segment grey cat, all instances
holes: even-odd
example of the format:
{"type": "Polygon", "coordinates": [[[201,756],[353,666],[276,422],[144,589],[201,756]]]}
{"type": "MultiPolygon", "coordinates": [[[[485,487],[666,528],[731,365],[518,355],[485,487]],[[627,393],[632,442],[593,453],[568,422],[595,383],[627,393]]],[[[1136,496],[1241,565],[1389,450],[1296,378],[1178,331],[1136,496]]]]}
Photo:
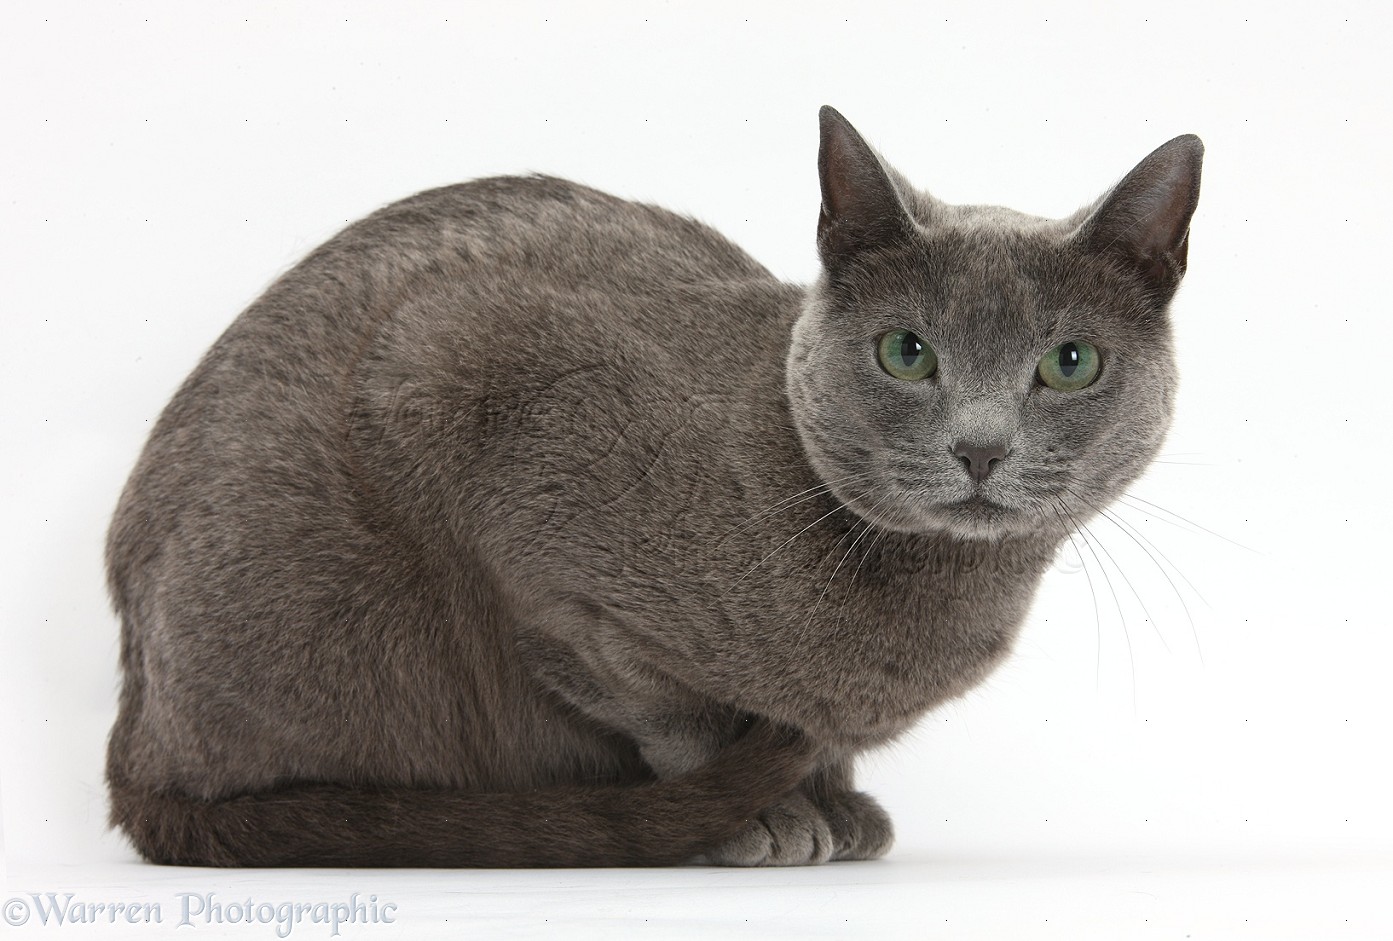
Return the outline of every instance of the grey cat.
{"type": "Polygon", "coordinates": [[[1202,143],[1191,135],[1163,144],[1097,203],[1061,221],[991,207],[947,205],[911,188],[834,109],[821,110],[819,278],[810,288],[782,283],[727,240],[695,221],[549,177],[487,179],[418,194],[350,226],[277,281],[220,338],[164,411],[125,490],[108,536],[109,580],[122,630],[123,693],[107,756],[113,820],[150,861],[200,865],[547,866],[675,864],[781,865],[879,857],[893,839],[887,814],[853,785],[852,761],[983,679],[1009,650],[1043,572],[1070,530],[1118,495],[1154,457],[1170,420],[1174,373],[1167,308],[1185,270],[1189,222],[1198,198],[1202,143]]]}

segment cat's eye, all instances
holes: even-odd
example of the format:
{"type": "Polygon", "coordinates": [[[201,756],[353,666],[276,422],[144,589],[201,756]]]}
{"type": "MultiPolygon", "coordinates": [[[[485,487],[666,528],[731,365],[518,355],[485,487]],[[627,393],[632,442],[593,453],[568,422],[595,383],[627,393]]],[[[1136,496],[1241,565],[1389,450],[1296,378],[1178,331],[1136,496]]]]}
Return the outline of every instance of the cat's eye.
{"type": "Polygon", "coordinates": [[[1039,362],[1037,371],[1041,382],[1054,390],[1070,392],[1082,389],[1095,382],[1100,370],[1101,358],[1096,347],[1082,341],[1069,341],[1053,348],[1044,355],[1039,362]]]}
{"type": "Polygon", "coordinates": [[[883,335],[878,342],[878,358],[883,369],[891,376],[906,381],[916,381],[928,378],[934,374],[938,364],[937,357],[932,348],[914,333],[904,330],[896,330],[883,335]]]}

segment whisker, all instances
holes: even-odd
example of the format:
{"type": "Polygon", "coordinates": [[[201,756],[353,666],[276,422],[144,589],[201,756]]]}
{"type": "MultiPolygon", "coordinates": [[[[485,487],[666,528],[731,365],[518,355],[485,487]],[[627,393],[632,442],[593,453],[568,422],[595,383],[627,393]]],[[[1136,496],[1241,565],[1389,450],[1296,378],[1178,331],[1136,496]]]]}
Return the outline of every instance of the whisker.
{"type": "MultiPolygon", "coordinates": [[[[807,619],[805,621],[801,633],[806,633],[818,611],[834,579],[856,546],[873,528],[869,520],[858,520],[848,531],[847,535],[854,531],[858,524],[864,524],[861,533],[854,539],[833,570],[807,619]]],[[[876,507],[885,502],[886,497],[877,502],[876,507]]],[[[841,539],[836,544],[840,545],[841,539]]]]}
{"type": "MultiPolygon", "coordinates": [[[[1128,520],[1120,514],[1115,512],[1111,514],[1117,524],[1125,527],[1139,539],[1149,550],[1149,554],[1153,553],[1170,566],[1168,568],[1181,578],[1190,590],[1208,607],[1213,607],[1195,584],[1175,562],[1133,522],[1128,520]]],[[[1177,590],[1176,594],[1180,601],[1184,604],[1183,594],[1177,590]]],[[[1128,507],[1138,512],[1146,512],[1134,507],[1128,507]]],[[[1157,563],[1163,573],[1168,571],[1157,563]]]]}
{"type": "Polygon", "coordinates": [[[807,489],[777,502],[772,506],[754,515],[735,527],[720,538],[713,548],[719,547],[728,539],[761,520],[831,492],[836,485],[855,483],[875,475],[874,470],[837,478],[807,489]]]}
{"type": "MultiPolygon", "coordinates": [[[[1137,601],[1147,620],[1151,625],[1166,652],[1171,653],[1169,645],[1161,631],[1158,623],[1149,610],[1144,600],[1127,574],[1109,550],[1104,542],[1094,534],[1094,538],[1117,572],[1122,578],[1137,601]]],[[[1065,488],[1069,495],[1108,520],[1116,526],[1118,522],[1108,514],[1105,509],[1084,498],[1071,488],[1065,488]]],[[[1132,536],[1134,542],[1138,541],[1132,536]]],[[[1146,547],[1142,547],[1144,552],[1146,547]]],[[[1191,625],[1193,629],[1193,619],[1191,625]]],[[[1128,532],[1124,529],[1124,533],[1128,532]]]]}
{"type": "MultiPolygon", "coordinates": [[[[1199,530],[1247,551],[1259,554],[1257,550],[1229,538],[1192,521],[1182,515],[1130,493],[1123,493],[1118,499],[1123,502],[1132,501],[1140,503],[1154,510],[1168,515],[1195,529],[1199,530]]],[[[1133,505],[1132,509],[1139,509],[1133,505]]],[[[1163,519],[1162,522],[1170,522],[1163,519]]]]}
{"type": "Polygon", "coordinates": [[[1051,507],[1071,544],[1080,560],[1081,569],[1084,573],[1089,587],[1095,613],[1095,688],[1101,688],[1101,619],[1096,590],[1086,565],[1086,561],[1073,537],[1073,532],[1071,526],[1065,523],[1058,508],[1051,507]]]}
{"type": "Polygon", "coordinates": [[[1086,526],[1080,525],[1067,508],[1060,504],[1065,513],[1074,524],[1087,547],[1097,563],[1113,598],[1123,630],[1128,652],[1132,684],[1132,694],[1134,711],[1137,705],[1136,695],[1137,695],[1134,651],[1126,621],[1125,614],[1108,572],[1093,546],[1093,542],[1097,537],[1092,535],[1086,526]]]}
{"type": "Polygon", "coordinates": [[[1105,509],[1099,508],[1099,513],[1128,535],[1143,551],[1169,583],[1185,613],[1193,636],[1196,649],[1202,664],[1204,659],[1196,625],[1194,619],[1186,601],[1166,569],[1154,555],[1152,550],[1161,555],[1190,586],[1203,601],[1204,599],[1184,575],[1161,551],[1133,526],[1105,509]]]}
{"type": "MultiPolygon", "coordinates": [[[[1169,645],[1160,630],[1159,626],[1147,607],[1143,599],[1128,576],[1102,541],[1096,538],[1098,544],[1117,572],[1127,584],[1157,636],[1167,653],[1171,652],[1169,645]]],[[[1096,508],[1099,514],[1112,521],[1102,508],[1096,508]]]]}
{"type": "Polygon", "coordinates": [[[774,549],[749,568],[721,593],[719,598],[723,598],[737,587],[748,576],[776,554],[794,541],[800,536],[820,523],[839,512],[843,511],[844,507],[840,503],[831,510],[813,521],[774,549]]]}
{"type": "MultiPolygon", "coordinates": [[[[839,631],[845,618],[852,591],[862,568],[879,543],[890,530],[886,529],[880,529],[868,544],[848,583],[848,590],[839,610],[837,620],[834,626],[834,631],[839,631]]],[[[908,499],[908,494],[901,492],[891,495],[896,499],[908,499]]]]}
{"type": "MultiPolygon", "coordinates": [[[[1206,606],[1212,609],[1212,605],[1194,583],[1186,575],[1183,570],[1133,523],[1124,519],[1121,515],[1117,515],[1117,519],[1127,525],[1148,546],[1174,571],[1206,606]]],[[[1135,507],[1128,507],[1137,512],[1146,512],[1135,507]]],[[[1159,522],[1166,522],[1164,519],[1159,522]]]]}

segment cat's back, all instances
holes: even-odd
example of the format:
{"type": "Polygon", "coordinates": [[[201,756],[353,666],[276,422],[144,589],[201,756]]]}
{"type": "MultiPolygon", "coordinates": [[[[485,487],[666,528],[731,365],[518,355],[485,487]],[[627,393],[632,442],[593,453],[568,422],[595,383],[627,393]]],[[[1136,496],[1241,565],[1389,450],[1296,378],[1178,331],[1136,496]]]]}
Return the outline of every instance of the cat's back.
{"type": "Polygon", "coordinates": [[[715,230],[691,218],[655,206],[626,200],[568,180],[535,175],[486,178],[425,191],[393,203],[350,225],[285,273],[226,330],[171,403],[170,411],[185,425],[191,400],[201,397],[225,403],[256,396],[268,385],[296,395],[295,405],[311,407],[343,391],[343,376],[372,351],[384,328],[423,304],[439,319],[507,326],[530,303],[544,297],[569,306],[572,297],[667,297],[693,289],[720,294],[723,285],[779,285],[766,269],[715,230]]]}
{"type": "MultiPolygon", "coordinates": [[[[181,387],[157,423],[123,495],[109,538],[109,570],[117,607],[126,612],[174,578],[206,583],[209,574],[182,559],[212,560],[226,573],[264,574],[257,559],[371,556],[379,547],[349,543],[376,539],[364,527],[366,477],[362,447],[400,415],[404,392],[453,396],[447,408],[468,411],[470,396],[521,400],[579,363],[611,367],[623,359],[648,361],[670,349],[699,349],[731,371],[740,356],[764,355],[781,342],[791,292],[744,252],[704,224],[669,211],[618,198],[563,179],[534,176],[488,178],[426,191],[385,207],[340,232],[273,283],[224,333],[181,387]],[[761,335],[757,344],[741,339],[751,329],[761,335]]],[[[268,608],[285,603],[260,587],[268,608]]],[[[650,369],[644,380],[677,382],[650,369]]],[[[707,375],[696,363],[688,378],[707,375]]]]}
{"type": "Polygon", "coordinates": [[[495,177],[429,190],[390,205],[350,227],[309,257],[302,266],[311,277],[328,275],[376,296],[381,303],[369,319],[379,323],[413,300],[448,295],[461,318],[484,309],[496,320],[507,320],[509,307],[545,295],[596,294],[631,296],[666,292],[677,286],[750,282],[776,283],[768,271],[737,246],[705,224],[660,207],[624,199],[577,183],[545,175],[495,177]]]}
{"type": "Polygon", "coordinates": [[[718,280],[770,279],[769,273],[740,248],[708,226],[689,217],[650,204],[624,199],[571,181],[542,175],[487,178],[428,191],[401,201],[363,220],[364,241],[383,236],[389,250],[401,250],[405,228],[429,233],[435,226],[444,240],[463,252],[462,260],[480,262],[497,271],[520,266],[533,278],[557,284],[606,284],[629,291],[642,285],[646,277],[656,282],[692,282],[718,280]]]}

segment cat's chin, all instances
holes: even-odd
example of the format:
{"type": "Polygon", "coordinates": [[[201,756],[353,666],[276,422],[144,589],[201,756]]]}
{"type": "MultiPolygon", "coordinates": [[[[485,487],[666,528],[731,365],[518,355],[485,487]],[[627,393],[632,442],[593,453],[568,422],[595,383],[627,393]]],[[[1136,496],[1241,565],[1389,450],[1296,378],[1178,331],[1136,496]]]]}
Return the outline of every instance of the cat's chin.
{"type": "Polygon", "coordinates": [[[1007,536],[1018,536],[1036,534],[1039,530],[1039,521],[1033,516],[980,496],[974,496],[963,500],[931,508],[926,515],[933,520],[934,528],[962,538],[975,539],[995,539],[1007,536]]]}
{"type": "Polygon", "coordinates": [[[1004,537],[1038,535],[1040,529],[1038,521],[1010,508],[983,502],[971,501],[928,509],[924,514],[920,532],[941,533],[968,540],[998,540],[1004,537]]]}

